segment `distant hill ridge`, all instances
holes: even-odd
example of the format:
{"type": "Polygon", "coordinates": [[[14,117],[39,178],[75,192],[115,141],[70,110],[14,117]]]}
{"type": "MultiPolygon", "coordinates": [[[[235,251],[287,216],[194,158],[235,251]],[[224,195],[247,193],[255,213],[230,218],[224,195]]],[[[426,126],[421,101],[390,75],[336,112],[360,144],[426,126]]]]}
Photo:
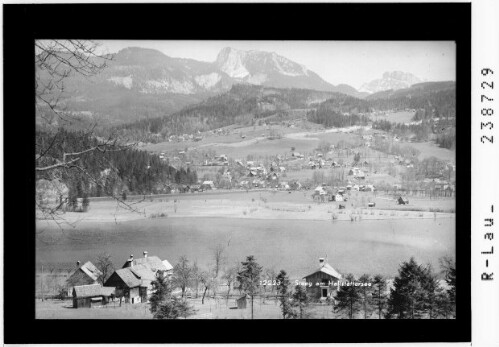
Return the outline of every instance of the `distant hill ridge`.
{"type": "Polygon", "coordinates": [[[266,87],[289,88],[299,88],[342,93],[355,96],[365,96],[351,86],[343,84],[335,86],[325,81],[315,73],[304,66],[272,52],[239,50],[229,47],[222,49],[214,62],[204,62],[191,59],[169,57],[158,50],[135,47],[129,47],[119,51],[103,72],[91,78],[75,75],[65,80],[66,94],[64,105],[71,110],[99,115],[101,121],[112,124],[129,122],[143,118],[159,117],[176,112],[188,105],[197,103],[211,96],[226,92],[235,84],[261,85],[266,87]]]}
{"type": "Polygon", "coordinates": [[[235,85],[227,92],[207,99],[197,104],[191,105],[169,116],[153,118],[119,126],[118,130],[127,134],[136,133],[138,139],[151,133],[160,134],[164,137],[186,133],[210,130],[230,125],[244,123],[250,126],[255,120],[279,113],[285,113],[291,109],[307,109],[324,107],[337,112],[354,114],[369,112],[373,110],[390,110],[394,109],[438,107],[443,115],[446,112],[455,114],[455,82],[424,82],[405,89],[394,91],[387,91],[374,94],[365,99],[358,98],[340,93],[293,88],[286,89],[243,84],[235,85]]]}

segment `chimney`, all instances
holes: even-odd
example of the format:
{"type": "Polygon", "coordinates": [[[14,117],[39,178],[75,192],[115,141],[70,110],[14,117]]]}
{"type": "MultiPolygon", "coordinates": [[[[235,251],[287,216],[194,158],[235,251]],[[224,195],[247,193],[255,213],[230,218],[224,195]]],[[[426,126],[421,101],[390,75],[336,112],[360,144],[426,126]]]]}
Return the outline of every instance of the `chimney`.
{"type": "Polygon", "coordinates": [[[143,252],[144,258],[148,258],[147,257],[148,252],[146,251],[143,252]]]}
{"type": "Polygon", "coordinates": [[[129,259],[128,260],[128,261],[130,265],[130,267],[133,267],[133,254],[131,254],[129,259]]]}
{"type": "Polygon", "coordinates": [[[324,258],[319,258],[319,262],[320,266],[324,266],[325,262],[324,263],[324,258]]]}
{"type": "Polygon", "coordinates": [[[80,265],[80,263],[79,259],[76,263],[76,264],[79,269],[80,265]]]}

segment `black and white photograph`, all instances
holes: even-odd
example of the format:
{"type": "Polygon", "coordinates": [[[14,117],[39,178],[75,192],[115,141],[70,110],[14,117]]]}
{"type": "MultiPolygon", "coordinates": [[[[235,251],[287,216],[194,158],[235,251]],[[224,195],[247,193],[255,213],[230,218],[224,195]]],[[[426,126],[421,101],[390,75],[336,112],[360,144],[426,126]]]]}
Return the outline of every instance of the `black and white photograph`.
{"type": "Polygon", "coordinates": [[[497,27],[485,6],[468,3],[266,3],[201,2],[128,3],[3,4],[3,116],[0,167],[0,203],[3,210],[2,258],[4,341],[9,344],[119,344],[429,343],[491,342],[495,324],[497,248],[494,219],[497,209],[497,131],[495,123],[498,66],[485,32],[497,27]]]}
{"type": "Polygon", "coordinates": [[[111,40],[43,39],[34,40],[36,89],[36,241],[36,286],[33,296],[36,319],[256,319],[456,319],[456,71],[456,42],[450,41],[319,41],[111,40]]]}

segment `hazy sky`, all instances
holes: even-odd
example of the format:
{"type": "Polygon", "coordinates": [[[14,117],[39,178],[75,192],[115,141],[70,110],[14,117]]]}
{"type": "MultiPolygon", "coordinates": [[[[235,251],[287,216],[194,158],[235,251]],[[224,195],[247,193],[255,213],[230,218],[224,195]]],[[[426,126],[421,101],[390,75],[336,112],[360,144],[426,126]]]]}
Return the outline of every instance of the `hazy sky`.
{"type": "Polygon", "coordinates": [[[382,73],[388,71],[400,71],[409,72],[424,80],[432,81],[455,80],[455,43],[451,41],[100,41],[102,45],[102,49],[110,53],[114,53],[125,47],[140,47],[156,49],[169,56],[195,59],[202,61],[213,62],[221,49],[225,47],[231,47],[243,50],[258,50],[274,52],[300,64],[304,65],[327,81],[335,85],[342,83],[346,83],[358,88],[364,83],[381,77],[382,73]]]}

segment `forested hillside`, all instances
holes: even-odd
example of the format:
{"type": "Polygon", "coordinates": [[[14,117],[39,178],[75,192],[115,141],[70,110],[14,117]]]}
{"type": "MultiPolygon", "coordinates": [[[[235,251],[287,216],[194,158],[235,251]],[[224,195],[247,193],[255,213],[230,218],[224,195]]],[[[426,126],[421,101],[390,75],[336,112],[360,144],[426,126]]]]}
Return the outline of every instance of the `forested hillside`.
{"type": "Polygon", "coordinates": [[[329,127],[343,127],[361,124],[366,125],[371,122],[369,113],[412,109],[415,113],[413,121],[428,121],[415,126],[396,125],[397,121],[385,123],[381,121],[373,125],[375,128],[389,131],[394,128],[401,137],[415,134],[417,140],[427,140],[430,136],[430,129],[439,136],[438,143],[447,148],[452,145],[449,139],[453,135],[446,131],[440,131],[453,126],[455,114],[455,82],[427,82],[414,85],[410,88],[377,93],[363,99],[339,93],[314,91],[305,89],[282,89],[248,85],[235,85],[227,92],[186,108],[169,116],[145,119],[132,123],[119,126],[115,128],[119,135],[130,140],[152,142],[166,141],[170,135],[193,134],[235,124],[252,125],[259,119],[278,113],[285,113],[291,109],[307,109],[307,120],[329,127]]]}
{"type": "MultiPolygon", "coordinates": [[[[164,191],[166,185],[173,183],[190,183],[198,181],[196,172],[182,169],[178,170],[164,162],[156,155],[152,155],[146,152],[131,148],[121,150],[100,152],[95,150],[81,155],[76,168],[65,170],[37,171],[37,180],[42,179],[51,180],[57,178],[69,188],[69,196],[86,197],[111,195],[116,196],[126,192],[132,194],[141,194],[158,193],[164,191]]],[[[76,153],[95,146],[100,143],[98,139],[82,132],[74,132],[60,129],[55,133],[36,131],[36,143],[37,153],[44,154],[37,164],[41,167],[55,164],[63,157],[63,153],[76,153]]]]}
{"type": "Polygon", "coordinates": [[[419,120],[424,118],[439,117],[455,117],[456,111],[455,82],[427,82],[417,84],[405,89],[385,91],[369,95],[366,99],[371,107],[374,109],[383,111],[384,110],[405,109],[406,108],[420,110],[426,110],[426,112],[418,114],[415,120],[419,120]],[[433,110],[433,115],[429,110],[433,110]]]}
{"type": "Polygon", "coordinates": [[[136,122],[115,127],[119,134],[129,139],[140,140],[148,139],[157,141],[166,139],[168,136],[210,130],[238,123],[243,117],[245,122],[251,123],[256,120],[273,114],[277,112],[292,109],[312,107],[329,98],[337,99],[360,100],[343,94],[302,89],[281,89],[247,85],[235,85],[226,93],[208,99],[198,104],[186,108],[169,116],[141,120],[136,122]],[[159,134],[155,138],[151,138],[150,134],[159,134]]]}

